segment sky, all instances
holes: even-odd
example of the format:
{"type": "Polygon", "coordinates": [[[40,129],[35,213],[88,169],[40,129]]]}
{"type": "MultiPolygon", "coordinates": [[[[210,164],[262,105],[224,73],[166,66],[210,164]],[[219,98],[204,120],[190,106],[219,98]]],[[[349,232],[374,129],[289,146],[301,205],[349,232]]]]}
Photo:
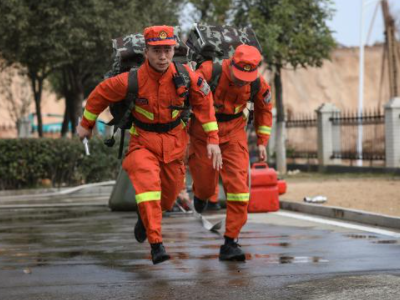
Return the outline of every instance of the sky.
{"type": "MultiPolygon", "coordinates": [[[[384,26],[382,12],[380,2],[379,0],[333,0],[333,6],[336,10],[333,20],[329,21],[328,24],[334,32],[333,35],[338,43],[344,46],[360,46],[360,30],[361,8],[361,4],[364,3],[364,38],[366,45],[371,45],[377,42],[384,42],[384,26]],[[377,5],[378,5],[378,8],[374,22],[372,22],[377,5]],[[373,23],[371,33],[369,34],[371,26],[373,23]]],[[[388,0],[389,6],[392,16],[400,15],[400,0],[388,0]]]]}

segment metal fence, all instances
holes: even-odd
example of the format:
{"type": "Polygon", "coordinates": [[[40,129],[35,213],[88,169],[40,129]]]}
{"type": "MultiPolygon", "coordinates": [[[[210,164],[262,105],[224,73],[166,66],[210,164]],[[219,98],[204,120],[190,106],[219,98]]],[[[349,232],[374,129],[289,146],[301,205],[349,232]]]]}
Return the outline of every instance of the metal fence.
{"type": "Polygon", "coordinates": [[[367,111],[359,115],[355,112],[350,112],[340,113],[331,118],[333,134],[334,139],[333,144],[334,149],[331,158],[334,159],[343,159],[352,161],[357,160],[370,161],[371,165],[373,161],[385,161],[385,121],[383,111],[377,110],[373,111],[367,111]],[[357,145],[360,136],[361,136],[362,148],[362,152],[358,152],[357,145]]]}
{"type": "Polygon", "coordinates": [[[318,148],[317,133],[317,120],[315,116],[311,115],[302,115],[290,118],[286,121],[286,139],[287,158],[292,160],[299,159],[306,160],[309,164],[311,160],[316,161],[318,154],[317,146],[318,148]]]}

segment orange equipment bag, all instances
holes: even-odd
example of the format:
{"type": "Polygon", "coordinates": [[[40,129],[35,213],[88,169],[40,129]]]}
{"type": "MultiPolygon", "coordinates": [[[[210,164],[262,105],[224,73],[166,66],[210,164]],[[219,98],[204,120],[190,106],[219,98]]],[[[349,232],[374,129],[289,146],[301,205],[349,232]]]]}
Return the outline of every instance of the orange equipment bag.
{"type": "Polygon", "coordinates": [[[281,195],[285,194],[287,190],[287,186],[286,181],[282,180],[278,180],[278,185],[279,195],[281,195]]]}
{"type": "Polygon", "coordinates": [[[275,170],[271,168],[270,169],[266,163],[254,163],[251,169],[251,178],[250,197],[248,209],[248,212],[271,212],[279,210],[279,194],[277,174],[275,170]]]}

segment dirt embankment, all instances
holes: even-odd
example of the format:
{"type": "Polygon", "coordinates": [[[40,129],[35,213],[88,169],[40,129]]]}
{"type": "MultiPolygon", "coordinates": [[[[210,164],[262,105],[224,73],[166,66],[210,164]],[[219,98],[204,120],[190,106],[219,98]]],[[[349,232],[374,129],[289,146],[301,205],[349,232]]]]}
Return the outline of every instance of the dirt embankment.
{"type": "Polygon", "coordinates": [[[327,176],[314,174],[316,175],[301,175],[298,177],[287,177],[288,189],[286,194],[281,196],[282,200],[298,202],[303,202],[303,197],[322,195],[327,197],[328,201],[320,205],[336,206],[344,208],[360,210],[393,216],[400,217],[400,177],[381,176],[375,177],[364,177],[344,175],[327,176]]]}
{"type": "MultiPolygon", "coordinates": [[[[321,68],[300,68],[296,70],[290,69],[286,69],[282,71],[283,99],[285,107],[289,116],[295,116],[301,114],[305,114],[312,115],[319,106],[324,103],[333,103],[342,111],[354,111],[358,108],[359,72],[359,52],[357,47],[352,48],[339,48],[333,51],[330,60],[325,60],[321,68]]],[[[383,45],[377,45],[365,48],[364,96],[364,108],[370,110],[379,108],[382,109],[383,105],[389,101],[389,87],[388,78],[387,61],[383,62],[383,45]]],[[[270,73],[266,72],[263,74],[271,85],[273,81],[270,73]]]]}

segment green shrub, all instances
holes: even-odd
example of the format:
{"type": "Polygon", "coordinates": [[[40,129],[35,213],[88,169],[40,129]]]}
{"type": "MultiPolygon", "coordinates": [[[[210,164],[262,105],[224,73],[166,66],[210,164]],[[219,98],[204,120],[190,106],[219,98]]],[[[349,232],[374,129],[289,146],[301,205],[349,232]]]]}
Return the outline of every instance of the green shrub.
{"type": "Polygon", "coordinates": [[[116,179],[117,174],[120,163],[117,158],[118,144],[112,148],[105,146],[102,139],[94,138],[90,140],[90,156],[86,156],[84,152],[84,145],[76,138],[72,139],[0,139],[0,189],[14,189],[36,187],[45,179],[50,179],[53,186],[67,186],[116,179]]]}

